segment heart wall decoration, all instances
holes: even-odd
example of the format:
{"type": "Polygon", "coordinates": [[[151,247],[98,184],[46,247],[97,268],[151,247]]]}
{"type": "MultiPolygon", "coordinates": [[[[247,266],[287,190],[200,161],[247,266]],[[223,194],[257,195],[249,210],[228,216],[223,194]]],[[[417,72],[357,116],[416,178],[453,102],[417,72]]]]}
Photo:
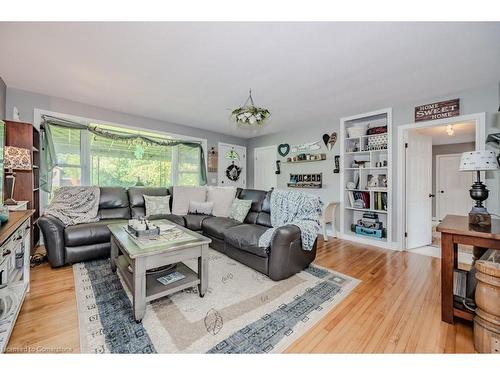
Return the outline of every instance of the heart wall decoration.
{"type": "Polygon", "coordinates": [[[325,146],[328,150],[332,150],[337,140],[337,134],[338,133],[334,132],[330,135],[326,134],[323,134],[322,139],[325,145],[325,146]]]}
{"type": "Polygon", "coordinates": [[[278,147],[278,152],[281,157],[285,157],[289,153],[290,149],[290,145],[288,144],[280,144],[278,147]]]}

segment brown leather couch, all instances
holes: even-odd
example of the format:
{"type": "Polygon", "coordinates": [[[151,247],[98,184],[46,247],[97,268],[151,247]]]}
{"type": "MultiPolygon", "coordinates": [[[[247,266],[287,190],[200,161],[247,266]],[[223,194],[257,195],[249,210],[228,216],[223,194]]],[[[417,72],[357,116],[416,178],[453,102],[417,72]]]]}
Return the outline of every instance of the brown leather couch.
{"type": "MultiPolygon", "coordinates": [[[[211,247],[276,280],[285,279],[307,267],[316,257],[316,242],[312,251],[303,251],[301,244],[300,229],[294,225],[288,225],[278,228],[273,236],[270,247],[264,248],[258,246],[259,237],[271,226],[270,217],[270,196],[273,192],[248,189],[238,189],[237,197],[241,199],[252,200],[251,208],[243,223],[227,218],[191,214],[180,216],[171,214],[158,217],[170,220],[191,230],[199,232],[212,239],[211,247]]],[[[101,221],[64,227],[61,221],[51,216],[43,215],[37,222],[43,234],[49,262],[54,267],[110,256],[110,233],[107,227],[108,224],[146,216],[143,195],[153,195],[157,196],[172,195],[172,189],[164,188],[133,187],[128,189],[117,187],[102,187],[101,191],[98,215],[101,221]]]]}

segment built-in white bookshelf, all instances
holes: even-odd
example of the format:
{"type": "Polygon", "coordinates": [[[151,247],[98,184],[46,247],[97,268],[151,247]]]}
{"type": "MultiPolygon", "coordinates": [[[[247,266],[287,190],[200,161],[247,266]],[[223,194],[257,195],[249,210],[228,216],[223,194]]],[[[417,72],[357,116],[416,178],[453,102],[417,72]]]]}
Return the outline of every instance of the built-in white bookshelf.
{"type": "Polygon", "coordinates": [[[340,237],[349,240],[390,248],[392,240],[392,110],[388,108],[340,119],[340,141],[341,145],[340,158],[340,237]],[[382,237],[375,237],[376,234],[358,234],[352,226],[362,219],[364,213],[376,214],[383,226],[382,237]],[[368,129],[379,128],[376,130],[367,131],[368,129]],[[385,133],[382,129],[386,126],[385,133]],[[376,131],[376,134],[368,134],[376,131]]]}

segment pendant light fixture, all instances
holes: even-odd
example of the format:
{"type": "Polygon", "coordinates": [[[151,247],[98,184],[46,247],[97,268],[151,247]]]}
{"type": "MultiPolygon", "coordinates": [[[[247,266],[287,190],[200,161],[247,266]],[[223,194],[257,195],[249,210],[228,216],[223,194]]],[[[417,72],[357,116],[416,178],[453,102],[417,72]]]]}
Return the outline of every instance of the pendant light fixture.
{"type": "Polygon", "coordinates": [[[246,125],[263,125],[266,119],[270,117],[270,113],[268,109],[257,107],[255,106],[253,101],[251,89],[249,91],[249,95],[243,106],[232,111],[231,115],[233,119],[237,124],[246,125]]]}

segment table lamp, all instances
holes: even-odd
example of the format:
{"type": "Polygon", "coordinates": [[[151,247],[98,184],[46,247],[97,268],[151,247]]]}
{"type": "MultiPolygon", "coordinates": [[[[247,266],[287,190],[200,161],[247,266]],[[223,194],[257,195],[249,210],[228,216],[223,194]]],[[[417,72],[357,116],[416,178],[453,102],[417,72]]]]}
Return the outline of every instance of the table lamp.
{"type": "Polygon", "coordinates": [[[5,146],[4,151],[4,167],[9,174],[5,177],[6,188],[8,196],[4,203],[6,205],[16,205],[17,203],[13,198],[15,182],[15,174],[14,170],[32,170],[31,161],[31,151],[28,149],[10,146],[5,146]]]}
{"type": "Polygon", "coordinates": [[[478,151],[464,152],[461,157],[459,170],[467,172],[477,172],[477,179],[472,186],[470,190],[470,197],[477,202],[469,213],[469,223],[485,226],[491,226],[491,217],[482,203],[484,201],[488,198],[489,192],[485,184],[481,182],[480,175],[480,171],[490,171],[500,169],[499,162],[495,151],[479,150],[478,151]]]}

